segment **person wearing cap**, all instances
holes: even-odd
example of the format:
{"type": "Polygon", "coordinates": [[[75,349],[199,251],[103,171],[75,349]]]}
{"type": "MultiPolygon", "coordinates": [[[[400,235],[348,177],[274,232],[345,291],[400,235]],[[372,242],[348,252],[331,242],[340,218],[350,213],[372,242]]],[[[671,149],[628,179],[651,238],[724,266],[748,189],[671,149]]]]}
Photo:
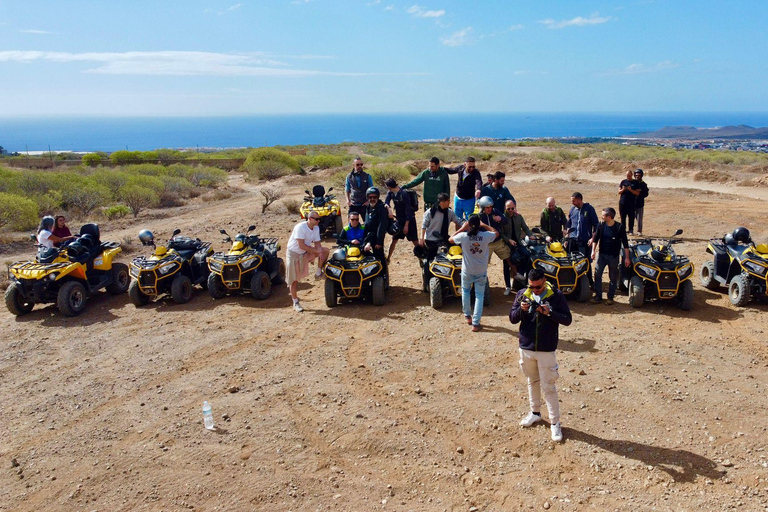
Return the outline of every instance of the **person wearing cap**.
{"type": "Polygon", "coordinates": [[[639,193],[636,197],[635,202],[635,216],[638,236],[642,236],[643,226],[643,215],[645,198],[649,195],[649,191],[647,183],[643,181],[644,171],[639,168],[634,171],[634,178],[639,188],[639,193]]]}
{"type": "Polygon", "coordinates": [[[495,253],[502,261],[502,266],[507,267],[510,276],[515,276],[517,273],[517,267],[513,263],[511,259],[512,254],[510,240],[504,235],[510,222],[509,218],[501,211],[495,209],[492,198],[483,195],[478,202],[480,209],[479,215],[481,222],[494,228],[497,234],[489,246],[488,251],[489,263],[491,256],[495,253]]]}
{"type": "Polygon", "coordinates": [[[401,188],[397,183],[395,179],[390,177],[385,182],[388,192],[385,201],[385,206],[389,206],[390,202],[394,202],[395,215],[400,229],[392,237],[392,241],[388,251],[387,262],[389,262],[397,244],[398,240],[405,239],[412,242],[415,248],[418,244],[418,228],[416,222],[415,214],[410,194],[401,188]]]}
{"type": "Polygon", "coordinates": [[[440,166],[440,160],[436,157],[432,157],[429,164],[429,168],[424,170],[412,180],[400,187],[404,189],[409,189],[424,182],[423,199],[424,197],[424,212],[433,207],[438,201],[438,194],[443,193],[450,195],[450,179],[448,171],[445,167],[440,166]]]}
{"type": "Polygon", "coordinates": [[[455,196],[454,197],[454,211],[458,217],[466,220],[473,212],[475,208],[475,201],[481,197],[482,183],[482,178],[480,173],[476,167],[475,157],[467,156],[465,163],[455,168],[446,168],[449,174],[457,174],[458,178],[455,196]]]}
{"type": "Polygon", "coordinates": [[[353,161],[353,170],[347,176],[345,182],[345,194],[349,211],[355,211],[361,214],[365,212],[366,190],[373,186],[372,177],[363,170],[363,162],[360,157],[356,157],[353,161]]]}

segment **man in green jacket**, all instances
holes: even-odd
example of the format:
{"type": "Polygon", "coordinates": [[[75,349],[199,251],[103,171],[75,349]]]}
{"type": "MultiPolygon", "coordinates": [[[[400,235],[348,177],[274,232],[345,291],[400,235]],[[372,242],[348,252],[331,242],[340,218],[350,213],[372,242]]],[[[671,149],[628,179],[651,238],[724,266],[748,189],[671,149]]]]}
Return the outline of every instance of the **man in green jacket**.
{"type": "Polygon", "coordinates": [[[564,235],[567,230],[567,219],[562,209],[556,205],[556,200],[552,197],[546,198],[546,207],[542,211],[540,219],[540,228],[545,232],[547,242],[562,242],[564,235]]]}
{"type": "Polygon", "coordinates": [[[429,168],[424,170],[411,181],[401,186],[402,189],[409,189],[423,182],[424,184],[423,196],[424,200],[424,211],[429,210],[437,201],[438,194],[443,193],[450,195],[450,180],[448,172],[444,167],[440,166],[440,160],[436,157],[432,157],[429,164],[429,168]]]}

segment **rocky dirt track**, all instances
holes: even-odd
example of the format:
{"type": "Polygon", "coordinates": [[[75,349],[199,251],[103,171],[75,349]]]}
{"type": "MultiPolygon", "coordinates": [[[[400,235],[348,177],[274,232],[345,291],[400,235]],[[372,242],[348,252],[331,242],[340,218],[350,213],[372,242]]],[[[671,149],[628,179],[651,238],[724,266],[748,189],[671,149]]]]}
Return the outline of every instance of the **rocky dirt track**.
{"type": "MultiPolygon", "coordinates": [[[[554,445],[546,423],[524,430],[517,423],[528,410],[525,383],[517,363],[517,328],[507,321],[512,298],[503,296],[501,265],[495,258],[490,270],[493,304],[483,312],[484,331],[472,334],[461,316],[459,299],[435,312],[420,289],[418,264],[402,241],[393,259],[388,303],[381,308],[352,302],[326,309],[321,281],[304,280],[299,291],[306,312],[294,313],[284,285],[262,303],[243,295],[215,301],[200,289],[186,306],[163,299],[137,310],[125,296],[93,296],[81,317],[65,319],[52,304],[19,318],[0,312],[2,435],[0,450],[0,510],[334,510],[499,511],[525,509],[574,510],[768,510],[768,462],[766,420],[768,376],[768,305],[751,302],[745,309],[732,307],[725,293],[705,290],[695,278],[695,305],[690,313],[657,302],[632,310],[622,294],[614,306],[571,303],[575,322],[561,331],[559,387],[565,440],[554,445]],[[210,401],[218,431],[203,429],[201,404],[210,401]]],[[[707,239],[746,224],[756,240],[768,241],[762,185],[735,187],[736,182],[763,176],[752,174],[721,185],[730,195],[712,189],[717,180],[697,181],[697,168],[646,167],[651,194],[646,205],[646,235],[666,235],[682,227],[686,243],[675,247],[700,267],[707,239]],[[664,184],[674,177],[683,188],[660,188],[653,177],[664,174],[664,184]]],[[[200,203],[102,226],[103,240],[121,240],[146,226],[162,240],[176,227],[225,249],[217,229],[236,231],[255,220],[260,235],[281,237],[283,248],[295,220],[278,205],[261,216],[260,193],[233,180],[242,190],[228,201],[200,203]]],[[[615,192],[626,163],[546,164],[547,169],[533,170],[527,158],[513,158],[505,163],[480,164],[481,171],[507,169],[507,182],[530,226],[536,225],[546,195],[554,195],[567,211],[571,192],[578,190],[597,208],[617,203],[615,192]]],[[[319,173],[285,185],[294,197],[325,175],[319,173]]],[[[142,250],[135,244],[125,262],[142,250]]],[[[3,254],[4,263],[22,256],[3,254]]]]}

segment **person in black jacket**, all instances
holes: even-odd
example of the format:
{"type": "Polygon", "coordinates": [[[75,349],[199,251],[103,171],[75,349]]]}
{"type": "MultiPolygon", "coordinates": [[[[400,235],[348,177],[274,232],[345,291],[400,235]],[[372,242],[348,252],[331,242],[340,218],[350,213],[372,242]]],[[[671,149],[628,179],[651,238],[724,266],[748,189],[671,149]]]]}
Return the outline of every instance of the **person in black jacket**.
{"type": "Polygon", "coordinates": [[[364,251],[372,251],[373,255],[382,262],[385,277],[388,283],[388,267],[384,250],[384,241],[389,223],[389,216],[388,211],[383,202],[380,201],[380,191],[375,187],[369,187],[366,192],[367,204],[364,231],[364,251]]]}
{"type": "Polygon", "coordinates": [[[642,169],[638,168],[634,172],[635,181],[638,185],[639,189],[639,193],[636,197],[635,202],[635,216],[638,236],[642,236],[643,226],[644,200],[649,194],[648,185],[643,180],[644,173],[642,169]]]}
{"type": "Polygon", "coordinates": [[[624,247],[624,263],[628,268],[630,261],[627,234],[622,224],[614,220],[616,212],[612,207],[603,208],[602,215],[603,221],[598,227],[592,239],[592,257],[594,261],[598,245],[600,249],[595,270],[595,297],[590,301],[594,304],[602,303],[602,276],[605,268],[608,267],[610,283],[607,296],[606,305],[612,305],[619,277],[619,258],[622,246],[624,247]]]}
{"type": "Polygon", "coordinates": [[[458,174],[456,193],[454,197],[454,211],[459,218],[466,221],[474,211],[476,199],[481,198],[481,191],[483,186],[481,174],[476,167],[476,161],[474,157],[467,156],[465,163],[455,168],[445,168],[449,174],[458,174]]]}
{"type": "Polygon", "coordinates": [[[399,226],[399,231],[392,236],[392,241],[389,247],[387,258],[387,262],[389,262],[397,244],[398,240],[405,239],[410,240],[415,248],[418,244],[418,229],[415,216],[415,209],[411,201],[411,197],[408,192],[400,187],[397,183],[395,179],[390,177],[385,182],[388,192],[385,201],[385,206],[389,206],[390,202],[394,202],[395,215],[399,226]]]}
{"type": "Polygon", "coordinates": [[[621,224],[629,228],[628,232],[631,236],[634,228],[636,199],[640,192],[638,184],[633,178],[633,172],[627,170],[626,179],[621,181],[618,192],[619,198],[619,210],[621,218],[621,224]]]}
{"type": "Polygon", "coordinates": [[[530,411],[519,423],[525,428],[543,420],[540,412],[542,389],[549,414],[552,440],[558,442],[563,439],[560,421],[560,414],[556,382],[559,377],[557,360],[555,352],[559,342],[559,325],[568,326],[572,321],[572,316],[568,305],[562,292],[547,282],[545,275],[540,269],[532,269],[528,274],[528,287],[518,292],[509,315],[510,322],[514,324],[520,323],[519,346],[521,368],[527,379],[530,411]]]}

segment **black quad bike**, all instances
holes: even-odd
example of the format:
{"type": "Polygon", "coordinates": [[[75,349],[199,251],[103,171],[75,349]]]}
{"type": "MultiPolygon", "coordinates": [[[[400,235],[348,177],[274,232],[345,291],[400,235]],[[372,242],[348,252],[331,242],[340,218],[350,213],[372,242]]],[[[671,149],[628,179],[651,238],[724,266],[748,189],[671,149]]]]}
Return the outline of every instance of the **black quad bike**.
{"type": "Polygon", "coordinates": [[[226,235],[224,241],[232,244],[228,253],[216,252],[208,258],[208,265],[211,272],[208,278],[208,292],[215,299],[220,299],[229,293],[238,292],[249,292],[255,299],[264,300],[270,296],[273,284],[281,284],[285,282],[286,267],[283,259],[278,256],[280,245],[277,238],[261,238],[257,235],[247,234],[255,229],[255,225],[250,225],[245,234],[238,234],[233,240],[224,229],[219,230],[221,234],[226,235]]]}
{"type": "Polygon", "coordinates": [[[148,304],[152,298],[168,293],[176,303],[182,304],[191,300],[194,284],[206,288],[209,274],[207,259],[213,252],[210,242],[204,242],[198,239],[179,235],[182,230],[176,229],[165,245],[156,246],[153,233],[148,230],[140,231],[139,238],[143,246],[155,248],[152,256],[138,256],[130,263],[130,273],[133,278],[129,288],[129,296],[133,304],[138,307],[148,304]]]}
{"type": "Polygon", "coordinates": [[[328,233],[331,234],[340,235],[343,229],[343,220],[341,216],[341,207],[339,201],[335,199],[336,195],[330,194],[334,187],[329,188],[327,193],[322,185],[315,185],[312,189],[312,194],[308,190],[304,190],[306,195],[300,209],[301,218],[305,219],[309,216],[310,212],[317,212],[320,218],[318,224],[321,235],[328,233]]]}
{"type": "Polygon", "coordinates": [[[13,315],[20,316],[30,312],[37,303],[56,303],[62,314],[72,317],[79,315],[85,309],[86,299],[102,289],[106,289],[110,294],[122,294],[128,290],[130,279],[128,266],[114,261],[121,250],[120,244],[115,242],[101,242],[98,224],[86,224],[81,227],[79,236],[61,247],[48,248],[38,245],[39,250],[35,261],[15,262],[9,265],[8,274],[10,283],[5,294],[6,306],[13,315]]]}
{"type": "Polygon", "coordinates": [[[562,291],[566,297],[574,297],[579,302],[586,302],[589,298],[591,293],[589,282],[590,263],[587,256],[578,251],[578,245],[574,239],[567,239],[565,245],[560,242],[546,242],[539,228],[533,228],[534,236],[525,238],[524,243],[530,252],[531,268],[537,268],[543,272],[548,281],[562,291]]]}
{"type": "MultiPolygon", "coordinates": [[[[430,295],[430,305],[435,309],[441,309],[446,298],[457,297],[461,298],[462,294],[461,274],[463,257],[461,246],[444,244],[439,247],[435,256],[431,260],[420,256],[420,264],[422,268],[422,280],[423,290],[430,295]]],[[[490,287],[489,282],[486,278],[486,289],[482,306],[491,307],[490,287]]],[[[474,301],[474,289],[472,289],[472,298],[474,301]]]]}
{"type": "Polygon", "coordinates": [[[647,301],[651,300],[674,301],[681,310],[688,311],[692,308],[694,293],[691,278],[694,273],[694,267],[687,257],[676,254],[671,245],[683,242],[673,238],[683,233],[679,228],[669,239],[657,239],[655,245],[653,239],[638,239],[631,242],[629,247],[630,259],[630,266],[621,265],[621,287],[629,292],[629,302],[632,307],[639,308],[647,301]]]}
{"type": "Polygon", "coordinates": [[[386,299],[386,289],[387,279],[382,262],[372,254],[362,251],[359,246],[352,244],[340,244],[330,257],[324,268],[326,277],[325,284],[325,301],[328,308],[335,307],[339,298],[348,299],[369,299],[373,305],[379,306],[383,305],[386,299]]]}
{"type": "Polygon", "coordinates": [[[751,238],[748,230],[742,226],[722,238],[710,240],[706,251],[714,256],[713,260],[706,261],[701,269],[700,276],[702,285],[709,289],[716,289],[721,286],[727,286],[731,303],[737,306],[745,306],[753,297],[763,302],[768,301],[768,244],[755,245],[751,238]]]}

